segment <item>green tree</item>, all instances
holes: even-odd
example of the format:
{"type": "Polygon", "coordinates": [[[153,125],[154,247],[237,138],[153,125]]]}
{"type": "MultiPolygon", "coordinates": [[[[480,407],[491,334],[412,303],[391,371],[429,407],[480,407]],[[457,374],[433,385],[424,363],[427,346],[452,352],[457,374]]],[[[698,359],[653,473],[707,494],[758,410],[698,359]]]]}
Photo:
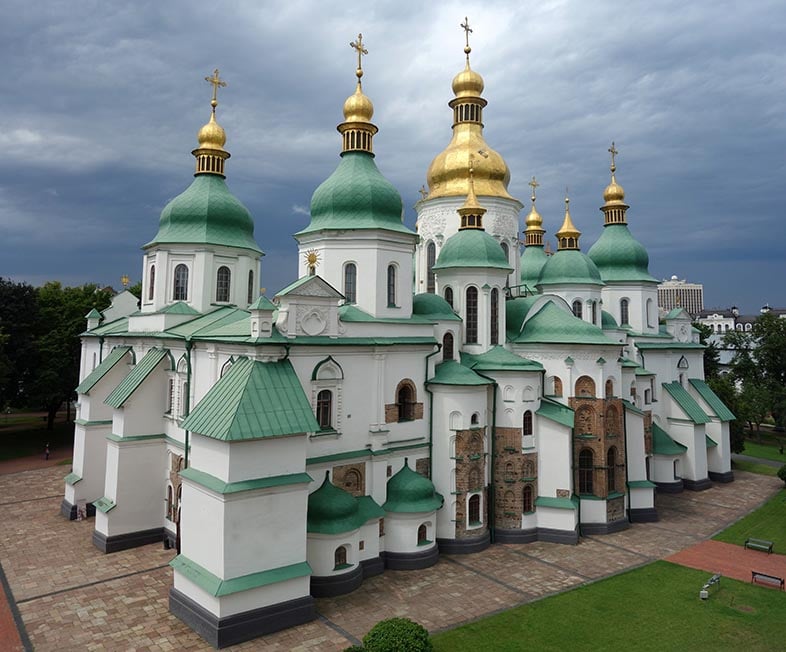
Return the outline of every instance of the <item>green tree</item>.
{"type": "Polygon", "coordinates": [[[692,325],[699,331],[700,343],[705,344],[704,355],[704,373],[707,380],[718,377],[720,372],[720,352],[717,343],[709,339],[713,332],[712,327],[695,321],[692,325]]]}
{"type": "Polygon", "coordinates": [[[710,387],[737,418],[729,423],[731,453],[742,453],[744,450],[744,420],[741,412],[742,410],[739,397],[733,381],[730,375],[726,374],[722,374],[712,378],[708,378],[707,382],[710,387]]]}
{"type": "Polygon", "coordinates": [[[37,354],[35,339],[38,320],[37,290],[26,283],[19,283],[0,277],[0,348],[0,407],[11,405],[18,407],[28,406],[29,391],[37,364],[37,354]]]}
{"type": "Polygon", "coordinates": [[[138,282],[128,287],[127,290],[133,294],[138,298],[136,299],[141,299],[142,295],[142,282],[140,279],[138,282]]]}

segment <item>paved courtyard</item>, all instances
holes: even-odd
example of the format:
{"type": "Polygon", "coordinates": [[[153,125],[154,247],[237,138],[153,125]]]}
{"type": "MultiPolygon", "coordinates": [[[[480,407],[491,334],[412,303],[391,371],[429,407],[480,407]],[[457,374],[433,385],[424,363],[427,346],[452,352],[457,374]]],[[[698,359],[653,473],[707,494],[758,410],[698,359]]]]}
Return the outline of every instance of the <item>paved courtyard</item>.
{"type": "MultiPolygon", "coordinates": [[[[391,571],[370,579],[350,595],[317,601],[317,621],[227,649],[236,650],[340,650],[358,641],[380,618],[408,616],[435,632],[669,556],[707,538],[762,503],[783,485],[777,478],[737,472],[735,482],[702,492],[658,496],[659,523],[638,524],[618,534],[584,537],[576,547],[556,544],[497,545],[475,555],[443,556],[436,566],[419,572],[391,571]]],[[[59,512],[66,466],[0,475],[0,503],[4,508],[4,522],[0,538],[0,560],[31,643],[38,652],[53,650],[211,650],[210,646],[169,613],[167,603],[172,574],[168,564],[174,553],[157,544],[103,556],[91,543],[93,519],[80,522],[63,520],[59,512]]]]}

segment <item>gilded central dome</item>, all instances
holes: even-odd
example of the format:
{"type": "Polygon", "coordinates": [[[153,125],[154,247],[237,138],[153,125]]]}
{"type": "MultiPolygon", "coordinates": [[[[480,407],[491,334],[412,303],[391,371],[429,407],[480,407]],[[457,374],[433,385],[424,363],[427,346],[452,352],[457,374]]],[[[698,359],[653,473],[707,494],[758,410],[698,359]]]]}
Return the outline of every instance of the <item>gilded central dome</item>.
{"type": "Polygon", "coordinates": [[[215,119],[215,112],[213,112],[208,123],[203,126],[199,131],[197,137],[198,137],[199,149],[223,149],[226,142],[226,134],[223,128],[219,125],[215,119]]]}
{"type": "Polygon", "coordinates": [[[358,83],[354,94],[348,97],[343,106],[343,113],[346,122],[370,122],[374,112],[373,102],[362,92],[360,81],[358,83]]]}

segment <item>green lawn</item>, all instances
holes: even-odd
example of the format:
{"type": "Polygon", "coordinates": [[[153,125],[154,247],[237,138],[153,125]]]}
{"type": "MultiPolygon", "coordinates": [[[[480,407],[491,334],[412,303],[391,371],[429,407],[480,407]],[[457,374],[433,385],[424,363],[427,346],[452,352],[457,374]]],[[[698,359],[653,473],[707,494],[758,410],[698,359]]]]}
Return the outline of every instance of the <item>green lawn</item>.
{"type": "Polygon", "coordinates": [[[712,587],[710,600],[701,601],[697,595],[710,573],[659,561],[644,567],[498,614],[432,637],[435,651],[492,650],[496,652],[528,650],[650,650],[712,650],[743,649],[747,652],[781,649],[786,628],[786,594],[763,587],[723,578],[719,587],[712,587]]]}
{"type": "Polygon", "coordinates": [[[71,445],[73,441],[74,424],[59,421],[55,422],[53,431],[47,431],[44,421],[38,428],[27,427],[18,429],[10,428],[0,429],[0,460],[6,460],[38,454],[43,455],[46,444],[49,443],[51,450],[71,445]]]}
{"type": "MultiPolygon", "coordinates": [[[[746,438],[743,454],[746,455],[761,458],[777,461],[786,464],[786,453],[782,454],[779,451],[779,444],[775,445],[759,444],[746,438]]],[[[784,449],[786,452],[786,447],[784,449]]]]}
{"type": "Polygon", "coordinates": [[[772,498],[759,508],[725,530],[716,535],[714,539],[743,546],[745,538],[750,537],[769,540],[775,542],[774,551],[781,554],[786,554],[786,489],[782,489],[772,498]]]}
{"type": "Polygon", "coordinates": [[[777,476],[778,468],[764,464],[742,460],[732,460],[732,469],[750,472],[765,475],[773,476],[773,477],[777,476]]]}

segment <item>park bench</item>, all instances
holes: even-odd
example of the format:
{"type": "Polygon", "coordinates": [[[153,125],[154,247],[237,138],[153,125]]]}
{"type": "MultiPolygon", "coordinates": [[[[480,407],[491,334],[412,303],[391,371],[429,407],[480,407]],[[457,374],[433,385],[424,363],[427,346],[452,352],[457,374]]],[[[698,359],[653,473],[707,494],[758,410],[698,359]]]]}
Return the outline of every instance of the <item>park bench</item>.
{"type": "Polygon", "coordinates": [[[783,592],[784,588],[784,578],[752,570],[751,573],[751,583],[764,583],[773,586],[778,586],[783,592]]]}
{"type": "Polygon", "coordinates": [[[758,539],[749,537],[745,540],[744,547],[758,550],[765,551],[769,554],[773,552],[773,542],[761,539],[758,539]]]}

